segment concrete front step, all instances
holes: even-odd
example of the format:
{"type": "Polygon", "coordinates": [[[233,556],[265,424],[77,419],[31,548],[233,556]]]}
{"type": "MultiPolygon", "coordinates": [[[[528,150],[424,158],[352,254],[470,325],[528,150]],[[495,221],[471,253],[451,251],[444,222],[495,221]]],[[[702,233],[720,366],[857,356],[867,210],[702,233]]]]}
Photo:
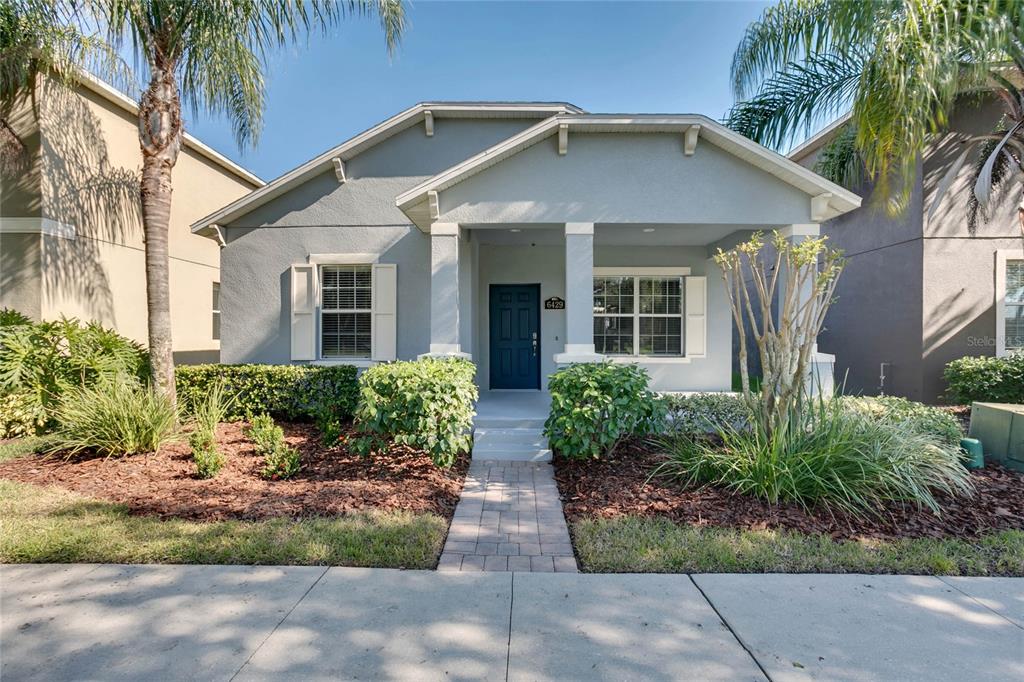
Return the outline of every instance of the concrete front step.
{"type": "Polygon", "coordinates": [[[483,428],[477,427],[474,433],[473,459],[482,460],[545,462],[551,461],[551,451],[541,429],[536,427],[529,428],[521,427],[493,427],[483,428]]]}
{"type": "Polygon", "coordinates": [[[476,416],[473,423],[475,429],[542,429],[545,422],[545,418],[527,418],[480,417],[476,416]]]}

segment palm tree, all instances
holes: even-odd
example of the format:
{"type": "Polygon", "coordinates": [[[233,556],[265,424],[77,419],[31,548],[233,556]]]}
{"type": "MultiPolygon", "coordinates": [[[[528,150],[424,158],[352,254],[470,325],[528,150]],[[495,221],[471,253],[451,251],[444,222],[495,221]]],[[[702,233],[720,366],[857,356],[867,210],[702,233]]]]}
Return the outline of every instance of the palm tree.
{"type": "Polygon", "coordinates": [[[182,101],[190,105],[194,115],[200,111],[228,116],[239,146],[254,144],[260,134],[265,103],[264,71],[269,51],[298,41],[313,31],[329,29],[348,15],[377,15],[390,52],[396,48],[404,27],[404,10],[401,0],[245,0],[90,0],[68,1],[50,0],[55,7],[82,5],[85,10],[82,14],[59,13],[65,26],[83,33],[95,26],[117,52],[131,52],[148,73],[148,82],[139,99],[138,128],[142,156],[141,197],[145,245],[149,351],[154,385],[164,394],[175,399],[170,310],[168,233],[172,194],[172,172],[181,149],[184,127],[182,101]]]}
{"type": "Polygon", "coordinates": [[[1009,107],[997,138],[985,137],[991,145],[976,169],[977,179],[972,205],[987,207],[993,186],[1012,175],[1006,169],[1021,166],[1020,140],[1020,92],[1006,75],[1007,60],[1019,70],[1024,21],[1024,3],[1019,0],[880,0],[873,2],[852,2],[848,0],[782,0],[748,28],[733,58],[732,81],[739,102],[727,113],[727,125],[754,140],[779,149],[826,120],[849,109],[849,123],[824,152],[817,170],[848,187],[869,179],[875,183],[875,194],[893,214],[905,210],[916,173],[916,161],[932,136],[944,130],[958,98],[975,91],[995,91],[1009,107]]]}

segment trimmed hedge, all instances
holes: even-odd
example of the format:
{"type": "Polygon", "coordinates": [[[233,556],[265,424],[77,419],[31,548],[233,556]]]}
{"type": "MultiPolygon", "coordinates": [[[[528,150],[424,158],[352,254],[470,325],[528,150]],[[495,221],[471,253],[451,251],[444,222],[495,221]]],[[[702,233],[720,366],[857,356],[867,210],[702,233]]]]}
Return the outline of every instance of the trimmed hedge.
{"type": "Polygon", "coordinates": [[[360,398],[356,416],[357,435],[351,442],[357,451],[367,454],[373,450],[386,450],[390,442],[427,451],[438,466],[451,467],[459,453],[470,450],[473,408],[479,394],[474,383],[475,364],[463,359],[426,358],[415,361],[401,361],[377,365],[365,371],[360,378],[360,398]]]}
{"type": "Polygon", "coordinates": [[[322,366],[245,364],[239,365],[204,364],[176,367],[176,386],[179,399],[187,409],[199,403],[221,381],[227,395],[233,396],[233,402],[225,415],[228,420],[242,419],[261,414],[269,414],[286,420],[311,419],[325,411],[332,412],[338,419],[349,418],[354,414],[358,396],[357,368],[347,365],[322,366]]]}
{"type": "Polygon", "coordinates": [[[551,411],[544,428],[552,448],[568,458],[597,458],[609,455],[623,438],[633,435],[646,435],[659,432],[664,425],[666,405],[664,400],[648,389],[649,377],[645,369],[637,365],[605,362],[575,364],[558,370],[549,379],[549,389],[551,396],[551,411]]]}
{"type": "Polygon", "coordinates": [[[963,357],[947,364],[944,371],[944,377],[949,387],[947,396],[956,403],[969,404],[975,401],[1011,403],[1024,403],[1024,353],[1015,353],[1004,357],[987,356],[975,357],[963,357]]]}

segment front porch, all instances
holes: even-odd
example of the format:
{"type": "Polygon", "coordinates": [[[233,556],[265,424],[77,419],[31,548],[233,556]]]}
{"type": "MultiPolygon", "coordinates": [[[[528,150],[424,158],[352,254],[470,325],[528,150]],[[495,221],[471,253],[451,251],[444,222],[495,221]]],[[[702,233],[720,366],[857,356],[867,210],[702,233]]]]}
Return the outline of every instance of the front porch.
{"type": "Polygon", "coordinates": [[[730,249],[757,230],[779,230],[796,242],[819,233],[819,223],[857,206],[860,198],[700,116],[622,117],[581,115],[545,121],[402,194],[395,202],[430,239],[430,331],[428,355],[470,357],[477,364],[480,389],[546,390],[548,376],[563,364],[607,359],[640,364],[650,373],[652,389],[663,391],[727,391],[732,387],[732,317],[725,285],[712,258],[719,249],[730,249]]]}

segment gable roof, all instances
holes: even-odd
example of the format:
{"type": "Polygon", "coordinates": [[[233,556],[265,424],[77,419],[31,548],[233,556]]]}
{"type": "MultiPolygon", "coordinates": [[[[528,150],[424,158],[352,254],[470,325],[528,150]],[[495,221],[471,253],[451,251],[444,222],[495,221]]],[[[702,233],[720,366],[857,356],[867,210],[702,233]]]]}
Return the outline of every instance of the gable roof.
{"type": "Polygon", "coordinates": [[[553,116],[442,172],[398,196],[395,204],[422,228],[430,221],[428,193],[443,191],[558,133],[561,126],[568,126],[568,130],[590,133],[645,133],[684,132],[693,126],[699,126],[699,138],[708,142],[763,170],[813,197],[828,194],[828,218],[860,207],[861,197],[820,176],[789,159],[758,144],[703,115],[685,114],[674,115],[652,114],[579,114],[553,116]]]}
{"type": "MultiPolygon", "coordinates": [[[[211,161],[236,176],[257,187],[263,187],[265,183],[262,179],[199,140],[185,131],[183,135],[184,146],[211,161]]],[[[136,116],[138,115],[138,104],[119,90],[109,84],[87,72],[82,71],[77,80],[83,87],[136,116]]]]}
{"type": "Polygon", "coordinates": [[[333,168],[332,160],[336,158],[346,161],[400,132],[423,122],[428,111],[435,118],[547,118],[559,114],[583,112],[580,108],[566,102],[421,102],[326,151],[303,164],[285,173],[269,183],[219,210],[193,223],[191,231],[203,234],[212,234],[212,226],[231,222],[299,185],[307,179],[333,168]]]}
{"type": "Polygon", "coordinates": [[[792,160],[798,162],[810,154],[819,149],[832,140],[852,117],[852,114],[848,112],[825,127],[820,130],[809,138],[789,151],[787,157],[792,160]]]}

